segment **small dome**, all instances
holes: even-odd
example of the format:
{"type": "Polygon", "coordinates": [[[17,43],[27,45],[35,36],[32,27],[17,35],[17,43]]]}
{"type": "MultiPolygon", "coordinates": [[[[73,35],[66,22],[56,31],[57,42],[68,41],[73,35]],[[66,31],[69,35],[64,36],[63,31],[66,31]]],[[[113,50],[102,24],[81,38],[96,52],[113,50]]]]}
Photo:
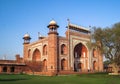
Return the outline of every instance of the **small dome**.
{"type": "Polygon", "coordinates": [[[26,37],[30,37],[30,36],[27,32],[24,36],[24,39],[26,37]]]}
{"type": "Polygon", "coordinates": [[[50,25],[57,25],[56,21],[52,20],[51,20],[49,24],[50,25]]]}

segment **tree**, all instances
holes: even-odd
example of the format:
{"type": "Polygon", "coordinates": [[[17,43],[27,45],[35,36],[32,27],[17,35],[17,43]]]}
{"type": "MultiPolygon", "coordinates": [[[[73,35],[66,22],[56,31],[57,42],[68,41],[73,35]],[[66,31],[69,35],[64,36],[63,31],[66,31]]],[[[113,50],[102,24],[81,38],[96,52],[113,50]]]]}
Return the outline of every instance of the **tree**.
{"type": "Polygon", "coordinates": [[[38,62],[34,61],[27,61],[25,62],[26,66],[26,71],[30,71],[29,70],[34,74],[34,72],[41,72],[43,68],[43,62],[42,61],[38,62]]]}
{"type": "Polygon", "coordinates": [[[96,46],[98,46],[101,51],[101,52],[106,58],[107,59],[111,61],[109,62],[111,62],[113,66],[112,65],[114,73],[118,73],[119,68],[120,64],[120,23],[118,23],[114,24],[112,27],[108,28],[110,27],[104,28],[94,28],[94,33],[92,35],[92,39],[94,40],[94,44],[96,44],[96,46]],[[102,45],[100,46],[97,45],[98,43],[98,42],[102,45]]]}

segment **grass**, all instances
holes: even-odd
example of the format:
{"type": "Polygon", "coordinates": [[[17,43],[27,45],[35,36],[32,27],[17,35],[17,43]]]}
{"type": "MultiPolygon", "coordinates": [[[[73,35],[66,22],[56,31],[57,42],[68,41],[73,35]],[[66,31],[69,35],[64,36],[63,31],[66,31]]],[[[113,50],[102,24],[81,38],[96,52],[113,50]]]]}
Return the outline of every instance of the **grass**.
{"type": "Polygon", "coordinates": [[[4,74],[0,75],[0,84],[24,84],[22,83],[27,84],[120,84],[120,76],[110,76],[106,74],[96,73],[98,74],[88,74],[76,75],[56,76],[50,77],[46,76],[42,76],[26,75],[2,75],[4,74]]]}

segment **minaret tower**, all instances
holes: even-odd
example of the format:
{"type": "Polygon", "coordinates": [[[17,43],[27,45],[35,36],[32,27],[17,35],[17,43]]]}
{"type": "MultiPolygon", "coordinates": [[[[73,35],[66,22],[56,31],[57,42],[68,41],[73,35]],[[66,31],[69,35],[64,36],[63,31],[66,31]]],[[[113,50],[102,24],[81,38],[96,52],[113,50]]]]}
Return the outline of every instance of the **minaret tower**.
{"type": "Polygon", "coordinates": [[[49,28],[48,37],[48,67],[49,65],[48,70],[50,71],[50,75],[56,75],[58,70],[57,71],[58,67],[58,62],[57,64],[58,56],[58,37],[57,28],[59,27],[56,22],[57,21],[51,20],[48,26],[47,27],[49,28]]]}
{"type": "Polygon", "coordinates": [[[24,44],[29,44],[31,39],[30,35],[27,33],[26,33],[23,38],[24,40],[24,44]]]}
{"type": "Polygon", "coordinates": [[[28,46],[30,42],[31,38],[29,34],[28,33],[24,35],[23,40],[24,38],[24,44],[23,42],[24,47],[23,52],[24,61],[26,61],[28,57],[28,46]]]}

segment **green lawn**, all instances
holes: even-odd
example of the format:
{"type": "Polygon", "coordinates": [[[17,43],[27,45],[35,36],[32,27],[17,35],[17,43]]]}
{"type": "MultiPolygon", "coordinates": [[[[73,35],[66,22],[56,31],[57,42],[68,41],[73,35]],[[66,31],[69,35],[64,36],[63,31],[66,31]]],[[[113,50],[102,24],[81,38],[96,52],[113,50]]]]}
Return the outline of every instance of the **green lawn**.
{"type": "Polygon", "coordinates": [[[46,76],[42,76],[26,75],[0,75],[0,84],[120,84],[120,76],[110,76],[106,74],[86,74],[88,75],[83,74],[81,75],[74,75],[60,76],[56,76],[50,77],[46,76]]]}

